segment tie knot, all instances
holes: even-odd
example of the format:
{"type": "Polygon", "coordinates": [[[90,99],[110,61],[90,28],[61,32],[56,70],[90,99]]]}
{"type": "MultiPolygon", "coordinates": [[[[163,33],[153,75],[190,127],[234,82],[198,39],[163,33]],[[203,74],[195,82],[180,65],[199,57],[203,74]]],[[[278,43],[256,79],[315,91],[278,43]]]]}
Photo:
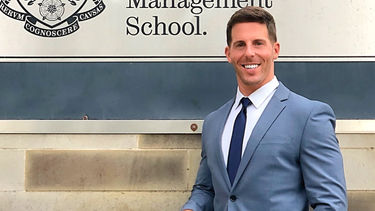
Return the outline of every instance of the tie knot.
{"type": "Polygon", "coordinates": [[[246,108],[248,107],[251,102],[250,99],[246,98],[242,98],[241,101],[243,107],[246,108]]]}

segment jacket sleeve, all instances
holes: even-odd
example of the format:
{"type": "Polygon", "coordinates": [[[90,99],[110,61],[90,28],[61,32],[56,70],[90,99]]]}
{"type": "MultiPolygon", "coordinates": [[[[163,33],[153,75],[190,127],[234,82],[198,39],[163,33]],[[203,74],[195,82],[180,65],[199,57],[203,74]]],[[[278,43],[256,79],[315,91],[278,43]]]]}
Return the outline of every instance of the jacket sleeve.
{"type": "Polygon", "coordinates": [[[213,199],[215,194],[214,191],[211,178],[211,173],[209,168],[207,164],[207,157],[204,143],[204,133],[205,135],[204,129],[206,124],[206,120],[203,126],[202,139],[202,148],[200,166],[197,175],[195,183],[189,199],[186,204],[182,208],[182,210],[187,209],[191,209],[195,211],[213,211],[213,199]]]}
{"type": "Polygon", "coordinates": [[[335,117],[332,109],[326,104],[315,102],[316,103],[312,110],[304,128],[300,152],[300,162],[308,199],[312,208],[317,211],[326,211],[330,210],[335,211],[347,211],[347,203],[346,188],[342,156],[340,152],[339,145],[335,133],[335,117]]]}

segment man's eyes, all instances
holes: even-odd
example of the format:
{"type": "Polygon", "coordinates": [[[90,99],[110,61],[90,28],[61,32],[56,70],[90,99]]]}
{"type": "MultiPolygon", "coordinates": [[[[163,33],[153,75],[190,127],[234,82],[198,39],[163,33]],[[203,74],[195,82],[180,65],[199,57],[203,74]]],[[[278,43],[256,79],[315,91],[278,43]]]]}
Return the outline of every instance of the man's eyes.
{"type": "MultiPolygon", "coordinates": [[[[254,47],[255,46],[259,46],[264,45],[264,42],[260,41],[257,41],[253,42],[254,47]]],[[[234,46],[237,47],[243,47],[247,45],[243,42],[238,42],[237,44],[236,42],[234,46]]]]}
{"type": "Polygon", "coordinates": [[[236,43],[235,46],[237,47],[241,47],[245,46],[245,43],[239,42],[241,43],[236,43]]]}

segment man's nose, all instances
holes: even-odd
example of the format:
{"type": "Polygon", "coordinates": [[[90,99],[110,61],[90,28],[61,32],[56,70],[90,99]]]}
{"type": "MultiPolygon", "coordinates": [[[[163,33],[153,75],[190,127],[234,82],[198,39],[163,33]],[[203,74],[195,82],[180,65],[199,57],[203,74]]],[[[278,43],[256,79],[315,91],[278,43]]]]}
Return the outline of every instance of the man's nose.
{"type": "Polygon", "coordinates": [[[251,57],[255,55],[255,53],[254,48],[250,45],[248,45],[245,51],[245,55],[251,57]]]}

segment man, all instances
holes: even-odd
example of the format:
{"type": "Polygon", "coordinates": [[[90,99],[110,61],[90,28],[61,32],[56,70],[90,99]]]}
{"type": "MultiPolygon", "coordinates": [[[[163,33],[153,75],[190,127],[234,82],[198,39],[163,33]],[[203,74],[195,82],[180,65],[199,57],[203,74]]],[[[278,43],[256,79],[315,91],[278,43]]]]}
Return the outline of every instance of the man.
{"type": "Polygon", "coordinates": [[[277,81],[274,71],[274,60],[278,58],[280,47],[276,37],[275,23],[272,15],[260,8],[254,7],[246,7],[236,12],[229,21],[227,27],[227,45],[225,52],[228,62],[232,64],[235,70],[238,87],[236,96],[217,110],[207,116],[203,125],[202,140],[202,157],[195,184],[189,201],[184,205],[183,210],[201,211],[206,210],[225,211],[308,211],[310,206],[315,210],[347,210],[346,190],[342,159],[334,129],[335,125],[335,118],[332,110],[327,104],[309,100],[290,91],[282,83],[277,81]]]}

